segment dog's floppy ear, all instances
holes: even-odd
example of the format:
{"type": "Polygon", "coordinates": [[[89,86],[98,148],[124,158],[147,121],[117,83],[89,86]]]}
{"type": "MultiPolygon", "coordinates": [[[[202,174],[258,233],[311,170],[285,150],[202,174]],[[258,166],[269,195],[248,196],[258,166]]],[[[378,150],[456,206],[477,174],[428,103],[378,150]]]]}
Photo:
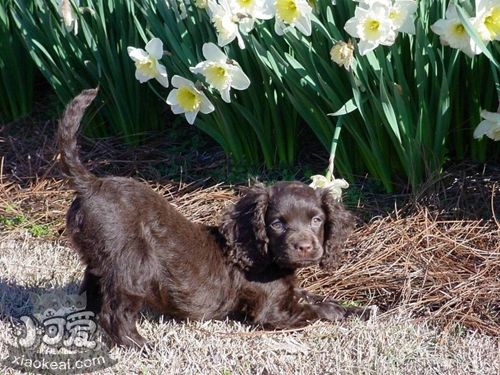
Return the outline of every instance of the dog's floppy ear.
{"type": "Polygon", "coordinates": [[[350,233],[351,233],[355,225],[355,217],[345,209],[342,204],[333,197],[329,189],[323,189],[318,192],[321,197],[322,207],[326,217],[324,229],[325,230],[323,247],[324,249],[324,254],[320,262],[320,266],[325,268],[331,266],[336,263],[341,249],[350,233]]]}
{"type": "Polygon", "coordinates": [[[230,259],[241,267],[246,270],[261,267],[268,262],[268,240],[265,221],[265,215],[269,199],[269,190],[263,186],[255,186],[248,191],[236,204],[223,215],[219,228],[221,234],[225,237],[227,245],[227,253],[230,259]]]}

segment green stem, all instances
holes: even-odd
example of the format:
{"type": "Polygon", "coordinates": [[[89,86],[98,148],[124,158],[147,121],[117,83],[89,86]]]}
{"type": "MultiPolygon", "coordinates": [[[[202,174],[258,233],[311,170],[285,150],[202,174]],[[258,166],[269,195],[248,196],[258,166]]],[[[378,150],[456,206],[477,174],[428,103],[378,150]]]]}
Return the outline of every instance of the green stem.
{"type": "Polygon", "coordinates": [[[332,141],[330,153],[328,170],[326,176],[327,180],[328,180],[332,179],[333,175],[335,156],[336,151],[342,126],[342,116],[340,116],[337,121],[332,141]]]}

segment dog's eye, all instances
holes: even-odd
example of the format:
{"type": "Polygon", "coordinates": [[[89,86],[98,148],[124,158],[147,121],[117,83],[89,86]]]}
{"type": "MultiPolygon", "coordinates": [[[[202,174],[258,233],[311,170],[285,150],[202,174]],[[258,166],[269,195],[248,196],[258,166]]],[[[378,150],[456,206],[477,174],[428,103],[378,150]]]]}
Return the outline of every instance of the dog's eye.
{"type": "Polygon", "coordinates": [[[311,221],[311,225],[314,227],[320,226],[321,225],[323,221],[321,217],[317,216],[313,217],[311,221]]]}
{"type": "Polygon", "coordinates": [[[283,223],[278,219],[275,219],[270,225],[271,228],[276,231],[282,231],[284,228],[285,227],[283,223]]]}

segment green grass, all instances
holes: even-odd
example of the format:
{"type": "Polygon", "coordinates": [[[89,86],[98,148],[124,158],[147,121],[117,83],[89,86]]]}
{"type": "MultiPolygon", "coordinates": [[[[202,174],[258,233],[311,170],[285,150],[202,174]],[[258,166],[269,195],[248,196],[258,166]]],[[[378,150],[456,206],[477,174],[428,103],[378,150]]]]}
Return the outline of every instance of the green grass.
{"type": "Polygon", "coordinates": [[[36,237],[47,237],[51,235],[53,231],[49,224],[44,224],[34,223],[30,222],[29,218],[23,214],[16,214],[14,215],[0,215],[0,225],[4,226],[6,231],[25,230],[33,236],[36,237]]]}

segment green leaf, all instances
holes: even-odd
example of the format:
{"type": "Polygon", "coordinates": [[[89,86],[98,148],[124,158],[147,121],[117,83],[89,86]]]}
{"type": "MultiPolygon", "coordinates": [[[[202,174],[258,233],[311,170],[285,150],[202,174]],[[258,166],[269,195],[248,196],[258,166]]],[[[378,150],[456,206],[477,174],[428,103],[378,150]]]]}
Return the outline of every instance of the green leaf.
{"type": "Polygon", "coordinates": [[[352,112],[358,109],[355,103],[353,98],[350,99],[350,100],[343,104],[343,105],[340,109],[333,113],[330,113],[327,115],[332,116],[339,116],[347,114],[352,112]]]}

